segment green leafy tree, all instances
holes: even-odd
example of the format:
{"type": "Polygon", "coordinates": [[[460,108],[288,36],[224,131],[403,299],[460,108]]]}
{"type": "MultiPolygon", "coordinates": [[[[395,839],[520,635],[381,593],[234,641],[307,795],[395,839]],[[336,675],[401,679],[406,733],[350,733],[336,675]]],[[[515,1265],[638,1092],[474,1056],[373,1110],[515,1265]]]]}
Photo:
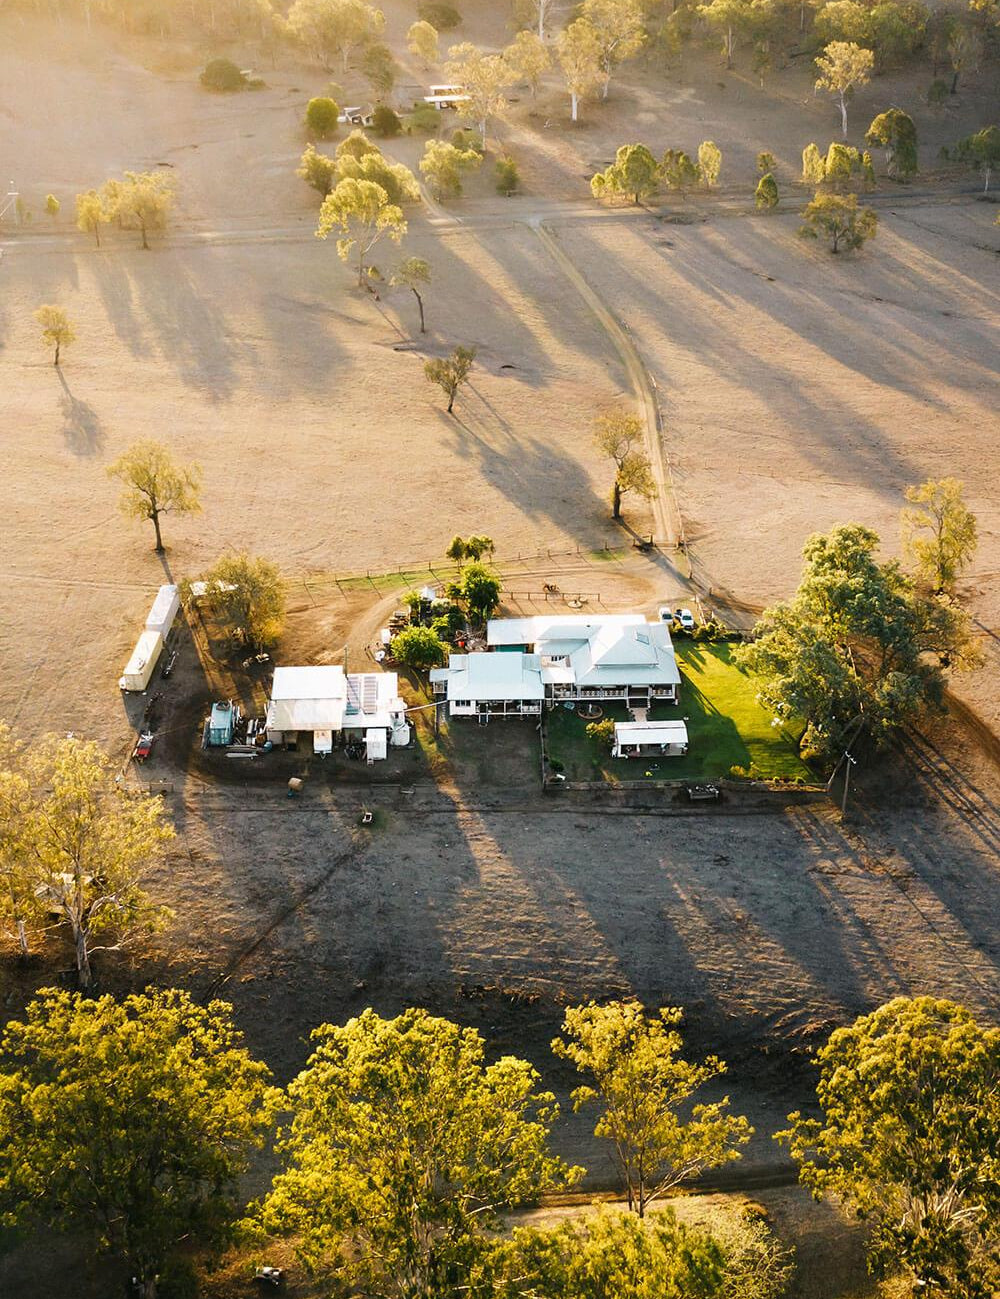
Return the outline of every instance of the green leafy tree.
{"type": "Polygon", "coordinates": [[[59,367],[61,349],[70,345],[76,338],[75,330],[65,310],[57,305],[45,304],[36,309],[34,313],[35,318],[42,328],[42,339],[46,346],[54,348],[54,365],[59,367]]]}
{"type": "Polygon", "coordinates": [[[641,418],[632,412],[622,409],[613,409],[598,417],[595,423],[594,441],[598,449],[613,462],[616,471],[612,489],[612,517],[620,520],[622,499],[625,494],[632,492],[646,499],[655,499],[657,488],[648,456],[640,448],[644,438],[644,426],[641,418]]]}
{"type": "Polygon", "coordinates": [[[710,27],[720,32],[722,36],[727,69],[732,69],[735,64],[735,54],[739,38],[747,32],[754,20],[754,12],[752,0],[708,0],[710,2],[698,5],[698,12],[710,27]]]}
{"type": "Polygon", "coordinates": [[[896,563],[877,561],[878,535],[858,524],[811,536],[804,547],[804,574],[794,598],[767,609],[757,624],[752,642],[733,650],[739,665],[760,678],[758,698],[780,723],[801,725],[800,749],[805,756],[836,757],[857,734],[866,734],[877,747],[887,743],[897,728],[940,704],[944,679],[935,658],[944,655],[962,661],[968,632],[961,616],[937,601],[923,598],[896,563]]]}
{"type": "Polygon", "coordinates": [[[872,122],[865,136],[866,144],[883,147],[885,151],[887,171],[890,176],[905,179],[915,174],[918,168],[917,155],[917,133],[912,118],[900,109],[891,109],[878,115],[872,122]]]}
{"type": "Polygon", "coordinates": [[[345,139],[338,144],[335,152],[338,163],[349,157],[360,161],[365,156],[369,154],[380,154],[380,148],[359,128],[354,128],[345,139]]]}
{"type": "Polygon", "coordinates": [[[101,201],[106,211],[125,228],[138,228],[141,234],[141,248],[149,250],[148,232],[165,228],[174,199],[174,181],[162,172],[137,172],[125,171],[123,180],[106,182],[101,191],[101,201]]]}
{"type": "Polygon", "coordinates": [[[863,4],[858,0],[830,0],[818,9],[814,25],[815,36],[824,44],[834,41],[854,42],[859,44],[869,41],[871,7],[863,4]]]}
{"type": "Polygon", "coordinates": [[[774,155],[768,151],[761,151],[757,153],[756,164],[758,172],[762,174],[772,173],[777,170],[777,161],[774,155]]]}
{"type": "Polygon", "coordinates": [[[861,47],[854,42],[834,41],[829,43],[815,61],[820,74],[815,83],[816,90],[826,90],[836,97],[841,113],[843,138],[847,138],[848,125],[847,102],[856,87],[864,85],[869,81],[874,65],[874,56],[871,50],[861,47]]]}
{"type": "Polygon", "coordinates": [[[463,173],[478,169],[482,163],[482,154],[474,149],[461,149],[450,143],[439,140],[428,140],[418,167],[427,180],[435,197],[441,199],[460,196],[463,190],[462,183],[463,173]]]}
{"type": "Polygon", "coordinates": [[[849,185],[853,177],[863,170],[862,156],[857,149],[839,142],[831,142],[824,160],[824,181],[833,191],[838,191],[849,185]]]}
{"type": "Polygon", "coordinates": [[[447,651],[445,646],[434,629],[424,626],[411,626],[403,629],[392,638],[390,649],[392,656],[400,663],[418,672],[422,672],[444,663],[447,651]]]}
{"type": "Polygon", "coordinates": [[[407,47],[410,53],[421,60],[426,67],[437,63],[440,57],[438,32],[431,23],[419,19],[411,25],[407,33],[407,47]]]}
{"type": "MultiPolygon", "coordinates": [[[[473,535],[466,538],[456,534],[452,539],[445,553],[447,557],[457,562],[460,572],[465,560],[470,559],[478,562],[485,554],[494,554],[495,544],[492,538],[487,535],[473,535]]],[[[460,584],[457,592],[461,594],[460,584]]]]}
{"type": "Polygon", "coordinates": [[[200,75],[200,83],[204,88],[217,93],[230,93],[246,89],[249,80],[238,66],[229,59],[218,58],[209,61],[200,75]]]}
{"type": "Polygon", "coordinates": [[[630,1299],[722,1299],[725,1292],[725,1261],[721,1250],[707,1232],[680,1224],[671,1210],[658,1211],[645,1219],[601,1208],[585,1217],[572,1218],[550,1228],[518,1227],[485,1263],[471,1288],[474,1299],[521,1299],[525,1296],[542,1296],[546,1299],[608,1299],[609,1295],[630,1299]]]}
{"type": "Polygon", "coordinates": [[[968,1010],[948,1000],[899,998],[833,1033],[816,1058],[821,1073],[816,1092],[823,1118],[807,1119],[797,1112],[789,1115],[790,1129],[777,1135],[800,1166],[800,1179],[818,1196],[833,1194],[856,1210],[868,1224],[870,1267],[879,1274],[904,1269],[920,1292],[938,1291],[968,1299],[990,1299],[1000,1285],[1000,1151],[995,1136],[1000,1127],[1000,1029],[979,1026],[968,1010]]]}
{"type": "Polygon", "coordinates": [[[566,26],[557,38],[557,54],[571,100],[571,121],[578,122],[580,102],[591,97],[602,82],[602,45],[600,36],[595,27],[587,18],[581,17],[566,26]]]}
{"type": "Polygon", "coordinates": [[[274,1114],[276,1093],[268,1084],[268,1069],[249,1055],[233,1025],[230,1007],[220,1002],[198,1007],[185,992],[170,990],[130,996],[117,1003],[110,995],[95,999],[46,988],[27,1007],[24,1020],[8,1022],[0,1046],[0,1219],[4,1225],[71,1233],[75,1244],[87,1241],[92,1252],[112,1254],[140,1283],[144,1299],[156,1299],[159,1275],[194,1244],[202,1248],[221,1245],[239,1208],[238,1181],[249,1169],[251,1152],[261,1146],[274,1114]]]}
{"type": "Polygon", "coordinates": [[[517,74],[507,62],[504,54],[491,54],[468,42],[451,47],[444,71],[449,81],[462,86],[466,99],[459,107],[462,114],[476,123],[484,146],[489,119],[503,113],[507,106],[505,92],[516,80],[517,74]]]}
{"type": "Polygon", "coordinates": [[[295,1232],[300,1253],[310,1263],[328,1259],[344,1282],[374,1296],[407,1296],[411,1299],[457,1299],[468,1293],[464,1280],[477,1254],[490,1247],[500,1212],[575,1179],[576,1173],[548,1152],[547,1137],[558,1112],[551,1094],[535,1091],[539,1076],[529,1064],[509,1055],[486,1065],[481,1035],[412,1008],[390,1021],[368,1009],[342,1027],[324,1025],[313,1033],[314,1050],[305,1068],[287,1090],[293,1118],[280,1146],[284,1164],[258,1214],[266,1232],[295,1232]]]}
{"type": "Polygon", "coordinates": [[[460,388],[467,380],[476,356],[476,349],[460,346],[455,347],[450,357],[433,359],[425,362],[424,369],[425,376],[429,382],[436,384],[444,391],[448,398],[447,412],[452,414],[455,399],[460,388]]]}
{"type": "Polygon", "coordinates": [[[384,30],[385,20],[382,12],[361,0],[295,0],[288,12],[287,25],[292,35],[303,43],[324,68],[329,69],[334,61],[338,61],[345,72],[356,53],[380,38],[384,30]]]}
{"type": "Polygon", "coordinates": [[[313,144],[308,143],[295,173],[325,198],[335,186],[339,178],[336,160],[318,152],[313,144]]]}
{"type": "Polygon", "coordinates": [[[516,160],[507,153],[498,158],[495,164],[494,173],[497,192],[507,197],[515,193],[520,183],[520,175],[516,160]]]}
{"type": "Polygon", "coordinates": [[[590,183],[592,193],[595,198],[624,196],[630,198],[637,206],[642,199],[655,192],[659,183],[659,166],[656,159],[644,144],[621,145],[617,150],[615,161],[606,170],[595,174],[590,183]]]}
{"type": "Polygon", "coordinates": [[[78,229],[86,233],[90,233],[94,235],[97,247],[100,247],[100,227],[111,219],[99,193],[94,189],[76,196],[75,204],[76,208],[76,222],[78,229]]]}
{"type": "Polygon", "coordinates": [[[373,42],[366,47],[360,62],[362,74],[369,83],[374,94],[383,98],[390,93],[396,81],[399,68],[389,47],[381,42],[373,42]]]}
{"type": "Polygon", "coordinates": [[[502,586],[500,578],[485,566],[477,562],[472,562],[465,568],[459,584],[461,600],[474,622],[484,623],[488,620],[499,605],[502,586]]]}
{"type": "Polygon", "coordinates": [[[166,447],[152,440],[139,440],[107,469],[108,476],[119,480],[125,488],[118,505],[126,517],[149,519],[154,525],[156,551],[161,554],[164,550],[160,525],[160,516],[167,513],[195,513],[201,511],[200,494],[201,472],[199,466],[182,467],[175,465],[166,447]]]}
{"type": "Polygon", "coordinates": [[[773,211],[779,203],[779,193],[777,183],[773,175],[769,172],[760,178],[755,191],[755,205],[758,211],[773,211]]]}
{"type": "Polygon", "coordinates": [[[88,989],[92,982],[92,956],[98,951],[121,950],[140,936],[162,926],[169,913],[153,904],[144,889],[144,874],[160,860],[163,845],[175,836],[160,799],[129,791],[115,782],[116,767],[97,744],[74,737],[50,737],[27,752],[21,768],[32,790],[22,833],[24,880],[36,896],[66,926],[73,947],[80,987],[88,989]]]}
{"type": "Polygon", "coordinates": [[[325,240],[334,229],[342,233],[336,244],[339,258],[346,261],[356,250],[359,286],[364,287],[368,255],[382,238],[386,237],[398,244],[406,233],[407,225],[400,207],[392,203],[384,187],[368,179],[345,178],[340,180],[322,204],[316,236],[325,240]]]}
{"type": "Polygon", "coordinates": [[[684,1016],[679,1008],[661,1008],[657,1016],[647,1016],[640,1002],[631,999],[598,1006],[595,1002],[567,1010],[562,1028],[565,1036],[552,1040],[553,1052],[593,1078],[594,1085],[577,1088],[572,1095],[575,1110],[597,1103],[601,1111],[594,1134],[612,1142],[629,1209],[642,1217],[650,1203],[676,1185],[704,1171],[739,1158],[739,1147],[748,1141],[753,1130],[744,1118],[730,1114],[728,1098],[708,1104],[693,1105],[687,1118],[681,1117],[693,1095],[703,1084],[725,1073],[725,1064],[714,1056],[697,1065],[679,1058],[683,1040],[676,1028],[684,1016]]]}
{"type": "Polygon", "coordinates": [[[824,159],[815,143],[809,143],[802,152],[802,179],[805,184],[816,186],[822,184],[826,176],[824,159]]]}
{"type": "Polygon", "coordinates": [[[715,188],[718,184],[722,163],[722,152],[713,141],[705,141],[699,146],[698,155],[698,166],[701,182],[709,189],[715,188]]]}
{"type": "Polygon", "coordinates": [[[56,196],[50,193],[46,196],[45,203],[45,207],[46,213],[54,219],[58,217],[60,211],[61,205],[56,196]]]}
{"type": "Polygon", "coordinates": [[[381,104],[375,107],[372,116],[372,128],[381,138],[392,138],[398,136],[403,131],[403,122],[399,115],[389,105],[381,104]]]}
{"type": "Polygon", "coordinates": [[[803,237],[812,238],[826,237],[830,240],[832,253],[838,254],[842,247],[850,251],[856,250],[877,233],[878,217],[871,208],[859,208],[856,194],[828,194],[818,193],[803,211],[804,224],[799,232],[803,237]]]}
{"type": "Polygon", "coordinates": [[[405,204],[419,202],[420,194],[419,186],[414,175],[404,164],[391,162],[377,149],[371,149],[358,158],[351,153],[344,153],[336,159],[335,187],[342,180],[349,179],[374,182],[384,191],[390,204],[400,208],[405,204]]]}
{"type": "Polygon", "coordinates": [[[995,167],[1000,166],[1000,128],[992,124],[959,141],[955,147],[955,155],[958,160],[966,162],[984,175],[984,194],[988,192],[992,172],[995,167]]]}
{"type": "Polygon", "coordinates": [[[588,737],[592,740],[608,748],[613,745],[615,737],[615,721],[610,718],[606,718],[586,724],[585,730],[588,737]]]}
{"type": "Polygon", "coordinates": [[[430,283],[431,276],[430,265],[426,260],[416,257],[410,257],[403,260],[391,275],[390,280],[391,285],[410,289],[418,304],[421,334],[426,332],[423,298],[420,289],[430,283]]]}
{"type": "Polygon", "coordinates": [[[319,139],[327,139],[337,134],[340,112],[339,105],[330,97],[314,97],[308,101],[305,117],[306,127],[319,139]]]}
{"type": "Polygon", "coordinates": [[[901,519],[905,551],[916,569],[918,579],[937,595],[952,594],[958,577],[971,561],[975,553],[978,539],[976,517],[965,504],[962,483],[954,478],[948,477],[940,480],[929,480],[918,486],[907,487],[905,499],[917,508],[903,510],[901,519]]]}
{"type": "Polygon", "coordinates": [[[43,914],[44,904],[35,894],[36,882],[29,858],[31,802],[31,787],[24,768],[24,746],[9,726],[0,720],[0,919],[16,942],[20,958],[25,961],[30,955],[29,931],[43,914]]]}
{"type": "Polygon", "coordinates": [[[642,48],[646,40],[644,14],[639,0],[583,0],[580,10],[581,18],[589,24],[596,36],[602,80],[601,99],[607,99],[612,74],[620,64],[634,57],[642,48]]]}
{"type": "Polygon", "coordinates": [[[894,0],[885,0],[873,6],[869,14],[869,35],[867,43],[874,50],[876,70],[882,71],[905,62],[923,45],[929,14],[925,6],[916,0],[907,0],[903,3],[898,3],[894,0]]]}
{"type": "Polygon", "coordinates": [[[242,553],[221,557],[204,576],[210,599],[219,616],[237,639],[256,649],[270,649],[278,642],[283,630],[286,612],[284,583],[279,569],[271,561],[242,553]]]}
{"type": "Polygon", "coordinates": [[[551,68],[551,56],[543,39],[533,31],[521,30],[516,35],[513,41],[504,51],[504,58],[508,66],[520,77],[527,81],[531,89],[532,98],[536,97],[539,83],[542,76],[551,68]]]}
{"type": "Polygon", "coordinates": [[[666,149],[660,164],[660,174],[668,188],[680,192],[683,196],[698,183],[700,176],[698,165],[682,150],[666,149]]]}

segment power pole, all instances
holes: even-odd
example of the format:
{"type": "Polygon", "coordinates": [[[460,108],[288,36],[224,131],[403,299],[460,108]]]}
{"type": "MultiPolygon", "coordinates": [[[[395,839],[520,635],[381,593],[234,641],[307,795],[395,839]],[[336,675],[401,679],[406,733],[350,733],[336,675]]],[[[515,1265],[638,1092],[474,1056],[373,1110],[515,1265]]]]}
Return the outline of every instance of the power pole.
{"type": "Polygon", "coordinates": [[[851,769],[856,763],[849,753],[845,753],[846,763],[844,775],[844,784],[841,807],[842,817],[846,815],[846,809],[850,779],[851,769]]]}

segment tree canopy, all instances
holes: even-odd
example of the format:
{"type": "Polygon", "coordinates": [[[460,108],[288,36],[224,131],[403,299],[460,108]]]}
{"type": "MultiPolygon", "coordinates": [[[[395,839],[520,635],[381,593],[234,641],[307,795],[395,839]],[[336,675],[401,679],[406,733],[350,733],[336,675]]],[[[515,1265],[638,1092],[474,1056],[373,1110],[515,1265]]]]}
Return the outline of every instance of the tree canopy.
{"type": "Polygon", "coordinates": [[[201,472],[199,465],[177,466],[164,445],[146,438],[135,443],[107,469],[108,475],[122,482],[124,489],[119,501],[120,510],[127,517],[148,519],[153,522],[155,534],[155,548],[158,553],[164,551],[159,518],[164,513],[194,513],[200,511],[200,494],[201,472]]]}
{"type": "Polygon", "coordinates": [[[74,327],[65,309],[57,305],[47,304],[35,309],[35,318],[42,327],[42,340],[48,347],[54,347],[54,365],[59,367],[61,350],[75,341],[76,335],[74,327]]]}
{"type": "Polygon", "coordinates": [[[119,1002],[107,995],[95,1000],[61,990],[46,989],[28,1005],[23,1019],[7,1023],[0,1049],[0,1224],[84,1235],[95,1253],[110,1252],[140,1281],[145,1299],[155,1299],[160,1271],[185,1248],[220,1244],[238,1211],[237,1179],[248,1170],[250,1152],[263,1143],[277,1100],[265,1066],[250,1057],[232,1023],[230,1007],[220,1002],[198,1007],[186,993],[173,990],[130,996],[119,1002]]]}
{"type": "Polygon", "coordinates": [[[313,1032],[314,1050],[305,1068],[287,1090],[293,1118],[279,1146],[284,1165],[257,1214],[264,1231],[295,1232],[300,1253],[308,1261],[330,1260],[347,1283],[360,1285],[369,1296],[408,1296],[412,1299],[462,1299],[470,1265],[487,1243],[501,1211],[575,1179],[577,1173],[548,1151],[547,1140],[557,1109],[550,1094],[536,1090],[538,1075],[529,1064],[509,1055],[487,1065],[481,1035],[414,1008],[389,1021],[369,1009],[340,1027],[324,1025],[313,1032]]]}
{"type": "Polygon", "coordinates": [[[679,1008],[665,1008],[648,1017],[638,1000],[582,1005],[566,1011],[563,1029],[565,1036],[552,1041],[553,1052],[593,1078],[594,1085],[577,1088],[572,1094],[575,1110],[596,1103],[601,1111],[594,1134],[612,1141],[629,1208],[641,1217],[650,1203],[670,1188],[708,1168],[717,1167],[739,1157],[739,1147],[747,1142],[753,1130],[744,1118],[730,1114],[728,1098],[713,1103],[693,1105],[687,1118],[680,1117],[692,1095],[706,1082],[725,1073],[725,1064],[714,1056],[697,1065],[679,1058],[683,1040],[676,1030],[684,1015],[679,1008]]]}
{"type": "Polygon", "coordinates": [[[809,1120],[797,1112],[789,1116],[791,1127],[778,1135],[800,1166],[800,1179],[818,1195],[836,1194],[870,1224],[870,1262],[879,1273],[903,1268],[920,1287],[973,1299],[990,1299],[1000,1284],[1000,1152],[995,1135],[1000,1128],[1000,1029],[980,1027],[968,1010],[948,1000],[899,998],[833,1033],[816,1058],[821,1073],[816,1093],[823,1117],[809,1120]]]}
{"type": "Polygon", "coordinates": [[[847,138],[848,123],[847,104],[849,98],[855,88],[868,82],[874,66],[874,56],[871,50],[848,41],[831,41],[815,61],[819,74],[815,84],[816,90],[826,90],[836,97],[841,113],[843,138],[847,138]]]}
{"type": "Polygon", "coordinates": [[[641,448],[644,438],[643,420],[633,412],[622,409],[612,409],[599,416],[595,422],[594,442],[598,449],[612,461],[615,467],[615,477],[612,488],[612,516],[616,519],[621,517],[622,498],[629,491],[647,499],[654,499],[657,493],[657,487],[648,455],[641,448]]]}
{"type": "Polygon", "coordinates": [[[893,108],[878,115],[872,122],[866,134],[866,143],[884,147],[888,174],[901,179],[905,179],[916,173],[918,168],[917,153],[917,133],[912,118],[901,110],[893,108]]]}
{"type": "Polygon", "coordinates": [[[429,627],[414,625],[402,629],[390,641],[390,650],[394,659],[419,673],[443,664],[446,658],[447,650],[436,631],[429,627]]]}
{"type": "Polygon", "coordinates": [[[212,605],[233,636],[243,643],[257,649],[270,649],[278,642],[284,627],[286,608],[284,583],[279,569],[270,560],[242,553],[222,556],[204,576],[212,605]]]}
{"type": "Polygon", "coordinates": [[[429,359],[424,365],[424,373],[428,381],[441,387],[448,398],[447,412],[453,413],[454,402],[461,385],[466,382],[476,357],[476,349],[458,345],[449,357],[429,359]]]}
{"type": "Polygon", "coordinates": [[[659,184],[659,164],[648,148],[642,144],[621,145],[617,150],[615,161],[605,170],[594,175],[590,183],[592,193],[595,198],[624,196],[629,197],[636,205],[643,198],[655,192],[659,184]]]}
{"type": "Polygon", "coordinates": [[[287,22],[288,30],[305,45],[323,67],[329,69],[336,59],[345,71],[353,56],[370,43],[379,39],[384,31],[385,20],[382,12],[361,0],[295,0],[288,12],[287,22]]]}
{"type": "Polygon", "coordinates": [[[905,499],[917,508],[904,509],[901,519],[905,549],[916,568],[918,579],[938,595],[953,593],[957,579],[974,555],[977,544],[977,520],[964,502],[962,482],[948,477],[937,481],[929,480],[918,486],[907,487],[905,499]]]}
{"type": "Polygon", "coordinates": [[[359,286],[364,286],[368,254],[384,236],[398,244],[406,233],[407,224],[400,207],[392,202],[382,185],[367,179],[347,178],[340,180],[324,200],[320,212],[316,236],[325,240],[334,229],[342,233],[336,244],[339,257],[345,262],[356,249],[359,286]]]}
{"type": "Polygon", "coordinates": [[[591,21],[585,17],[579,17],[563,29],[557,40],[557,53],[571,101],[571,120],[575,123],[578,119],[580,101],[589,98],[602,83],[602,45],[599,33],[591,21]]]}
{"type": "Polygon", "coordinates": [[[884,745],[897,728],[940,704],[944,684],[939,661],[941,655],[961,656],[968,637],[967,623],[960,613],[922,595],[894,561],[878,562],[878,534],[854,523],[809,538],[805,546],[803,575],[794,598],[767,609],[757,624],[752,643],[734,649],[735,660],[760,677],[760,700],[783,724],[798,721],[803,728],[799,746],[805,756],[834,757],[861,731],[878,746],[884,745]]]}
{"type": "Polygon", "coordinates": [[[426,178],[436,199],[459,197],[462,193],[462,173],[479,169],[483,161],[482,154],[474,149],[462,149],[449,142],[433,139],[427,141],[423,155],[418,165],[421,172],[426,178]]]}
{"type": "Polygon", "coordinates": [[[830,240],[832,253],[838,254],[842,247],[850,251],[858,249],[877,233],[878,217],[874,210],[867,207],[859,208],[857,194],[817,193],[802,212],[804,223],[799,232],[805,238],[818,238],[822,235],[830,240]]]}

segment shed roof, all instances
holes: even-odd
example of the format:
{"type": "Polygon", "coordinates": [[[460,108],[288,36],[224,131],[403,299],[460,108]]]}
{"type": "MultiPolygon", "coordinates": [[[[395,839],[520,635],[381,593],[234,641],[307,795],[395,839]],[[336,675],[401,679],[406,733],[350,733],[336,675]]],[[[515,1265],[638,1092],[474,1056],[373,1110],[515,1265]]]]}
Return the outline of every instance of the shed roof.
{"type": "Polygon", "coordinates": [[[537,655],[509,653],[499,654],[477,652],[465,655],[450,654],[448,669],[436,669],[431,675],[433,680],[446,682],[448,700],[541,700],[545,697],[540,662],[537,655]]]}
{"type": "Polygon", "coordinates": [[[552,652],[541,642],[567,642],[572,644],[584,641],[603,627],[641,624],[645,622],[643,614],[629,614],[596,616],[592,614],[577,615],[538,615],[516,619],[491,619],[487,626],[487,643],[492,646],[524,644],[538,646],[538,652],[552,652]]]}
{"type": "Polygon", "coordinates": [[[688,735],[685,723],[680,721],[648,721],[644,722],[615,723],[615,740],[618,745],[666,744],[688,744],[688,735]]]}

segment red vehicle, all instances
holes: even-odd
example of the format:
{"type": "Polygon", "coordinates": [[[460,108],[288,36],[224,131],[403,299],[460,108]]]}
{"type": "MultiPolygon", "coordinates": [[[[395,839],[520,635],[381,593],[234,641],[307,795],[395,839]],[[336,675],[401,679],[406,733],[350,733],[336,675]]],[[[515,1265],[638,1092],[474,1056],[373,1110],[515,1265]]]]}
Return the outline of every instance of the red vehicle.
{"type": "Polygon", "coordinates": [[[133,756],[137,762],[144,762],[150,755],[153,746],[154,738],[153,733],[148,731],[140,734],[133,752],[133,756]]]}

